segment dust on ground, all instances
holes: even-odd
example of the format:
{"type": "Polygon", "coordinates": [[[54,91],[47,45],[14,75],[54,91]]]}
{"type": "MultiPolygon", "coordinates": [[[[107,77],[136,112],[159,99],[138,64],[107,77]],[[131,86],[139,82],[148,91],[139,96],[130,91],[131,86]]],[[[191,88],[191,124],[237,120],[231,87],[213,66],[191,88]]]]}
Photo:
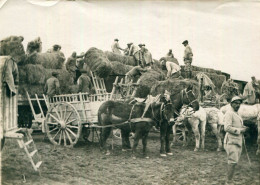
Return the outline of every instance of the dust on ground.
{"type": "MultiPolygon", "coordinates": [[[[78,184],[83,185],[102,184],[111,185],[124,184],[131,185],[176,184],[180,185],[189,184],[197,184],[201,185],[216,184],[224,184],[226,175],[227,164],[225,151],[216,152],[217,146],[216,139],[212,136],[207,136],[205,144],[206,151],[193,152],[195,142],[187,147],[182,147],[181,142],[171,148],[174,155],[163,158],[159,155],[160,142],[158,133],[153,132],[149,134],[148,143],[148,151],[149,159],[142,157],[142,146],[140,141],[137,150],[137,159],[131,158],[131,151],[125,152],[121,152],[121,140],[117,139],[112,140],[114,148],[110,156],[106,156],[101,152],[96,137],[93,142],[87,142],[80,140],[73,148],[55,147],[40,133],[33,134],[33,138],[41,156],[43,163],[40,168],[41,172],[41,177],[36,171],[35,173],[23,149],[19,148],[15,140],[6,140],[4,148],[2,152],[2,185],[17,184],[46,184],[50,185],[55,184],[78,184]]],[[[259,156],[255,156],[256,148],[256,144],[247,141],[247,148],[252,164],[250,168],[245,152],[243,152],[234,176],[235,184],[245,184],[256,185],[260,184],[260,163],[259,156]]],[[[107,142],[112,143],[111,138],[107,142]]]]}

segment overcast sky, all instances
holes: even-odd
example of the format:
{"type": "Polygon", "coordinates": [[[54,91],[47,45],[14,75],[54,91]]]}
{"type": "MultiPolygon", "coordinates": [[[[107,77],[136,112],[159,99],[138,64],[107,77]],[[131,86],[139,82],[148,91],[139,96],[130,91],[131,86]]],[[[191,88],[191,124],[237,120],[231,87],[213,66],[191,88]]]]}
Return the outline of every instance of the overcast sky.
{"type": "Polygon", "coordinates": [[[217,69],[231,74],[231,78],[248,81],[253,74],[260,80],[260,55],[260,2],[218,2],[210,1],[206,2],[154,1],[130,1],[126,2],[114,1],[103,1],[99,2],[91,1],[61,1],[57,3],[48,1],[47,5],[40,1],[0,0],[0,26],[0,39],[12,35],[22,35],[25,39],[23,43],[26,46],[28,42],[40,36],[43,43],[43,52],[50,48],[55,44],[60,44],[67,58],[74,50],[78,53],[85,52],[91,47],[96,47],[103,50],[111,50],[111,45],[114,39],[118,37],[120,46],[124,48],[128,42],[132,42],[137,45],[140,43],[145,43],[147,48],[151,51],[153,58],[158,59],[166,54],[169,49],[172,49],[175,57],[183,64],[183,56],[184,48],[181,43],[185,40],[189,40],[190,45],[193,50],[194,56],[193,65],[217,69]]]}

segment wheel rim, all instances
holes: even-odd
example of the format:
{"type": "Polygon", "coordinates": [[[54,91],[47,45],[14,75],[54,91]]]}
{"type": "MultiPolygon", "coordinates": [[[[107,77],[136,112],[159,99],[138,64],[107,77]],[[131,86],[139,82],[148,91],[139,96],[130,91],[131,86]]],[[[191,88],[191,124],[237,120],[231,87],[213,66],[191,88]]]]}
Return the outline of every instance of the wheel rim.
{"type": "Polygon", "coordinates": [[[76,144],[80,136],[81,130],[82,129],[80,117],[78,112],[74,106],[68,103],[64,102],[65,103],[59,103],[55,105],[48,111],[45,122],[47,136],[52,143],[56,145],[73,146],[76,144]]]}

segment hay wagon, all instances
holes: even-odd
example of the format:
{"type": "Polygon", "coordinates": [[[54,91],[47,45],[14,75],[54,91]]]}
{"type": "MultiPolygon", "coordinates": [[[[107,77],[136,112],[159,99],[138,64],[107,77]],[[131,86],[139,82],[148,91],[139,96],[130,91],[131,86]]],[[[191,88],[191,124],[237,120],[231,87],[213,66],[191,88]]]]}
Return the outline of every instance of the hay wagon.
{"type": "MultiPolygon", "coordinates": [[[[48,97],[43,94],[41,98],[36,94],[32,97],[27,91],[27,97],[34,117],[33,124],[37,124],[41,125],[42,132],[46,134],[48,138],[53,144],[58,145],[62,145],[72,147],[76,144],[82,134],[82,130],[86,131],[85,137],[83,136],[84,140],[89,134],[91,130],[93,133],[97,133],[98,124],[98,110],[102,103],[108,100],[115,99],[120,99],[121,95],[116,93],[117,85],[121,86],[124,85],[121,80],[118,84],[118,77],[116,78],[114,83],[114,87],[111,93],[106,92],[106,91],[103,79],[99,79],[92,74],[92,78],[94,85],[97,94],[80,93],[72,94],[56,95],[52,97],[48,97]],[[34,108],[35,106],[35,102],[41,113],[37,114],[34,108]],[[47,112],[44,111],[43,106],[47,106],[47,112]]],[[[127,94],[132,96],[136,93],[137,83],[131,83],[126,86],[133,88],[128,88],[127,94]]]]}
{"type": "Polygon", "coordinates": [[[31,135],[32,130],[22,128],[18,128],[18,105],[17,100],[18,88],[16,85],[13,89],[13,93],[10,89],[10,86],[15,84],[7,84],[7,81],[14,81],[16,77],[12,74],[13,66],[12,60],[10,60],[9,56],[0,56],[0,129],[1,145],[1,149],[3,148],[6,139],[14,139],[17,141],[20,148],[25,150],[25,152],[31,163],[35,171],[39,171],[39,168],[42,163],[40,156],[38,155],[38,151],[31,135]]]}

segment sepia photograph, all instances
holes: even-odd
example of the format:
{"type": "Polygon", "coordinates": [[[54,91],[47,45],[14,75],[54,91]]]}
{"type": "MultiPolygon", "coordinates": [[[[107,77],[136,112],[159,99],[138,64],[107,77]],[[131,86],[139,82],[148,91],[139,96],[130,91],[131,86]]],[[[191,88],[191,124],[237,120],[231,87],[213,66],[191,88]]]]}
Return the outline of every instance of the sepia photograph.
{"type": "Polygon", "coordinates": [[[260,61],[260,5],[259,1],[185,0],[126,0],[0,0],[0,133],[1,141],[0,164],[0,181],[2,185],[155,185],[260,185],[260,61]]]}

